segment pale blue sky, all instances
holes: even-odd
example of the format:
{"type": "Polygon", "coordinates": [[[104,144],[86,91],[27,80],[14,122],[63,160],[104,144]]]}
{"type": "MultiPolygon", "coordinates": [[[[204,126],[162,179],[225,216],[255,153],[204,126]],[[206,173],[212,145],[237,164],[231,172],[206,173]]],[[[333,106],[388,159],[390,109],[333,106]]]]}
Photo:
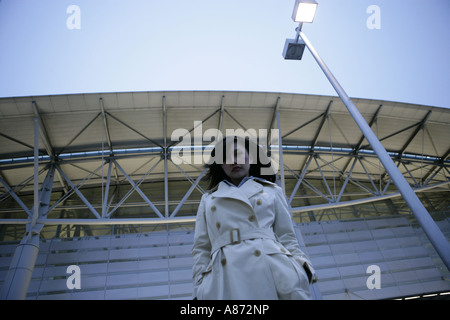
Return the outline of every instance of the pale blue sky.
{"type": "MultiPolygon", "coordinates": [[[[291,19],[294,0],[34,0],[0,0],[0,97],[101,92],[178,90],[260,91],[336,95],[309,52],[305,53],[302,61],[285,61],[282,56],[285,39],[295,37],[296,24],[291,19]],[[68,30],[66,20],[71,16],[66,11],[71,4],[80,7],[80,29],[68,30]]],[[[450,67],[450,0],[318,0],[319,6],[314,23],[305,25],[303,30],[344,88],[351,97],[404,102],[445,107],[450,107],[449,83],[450,67]],[[381,29],[370,30],[365,24],[371,15],[366,12],[369,5],[378,5],[381,15],[381,29]]]]}

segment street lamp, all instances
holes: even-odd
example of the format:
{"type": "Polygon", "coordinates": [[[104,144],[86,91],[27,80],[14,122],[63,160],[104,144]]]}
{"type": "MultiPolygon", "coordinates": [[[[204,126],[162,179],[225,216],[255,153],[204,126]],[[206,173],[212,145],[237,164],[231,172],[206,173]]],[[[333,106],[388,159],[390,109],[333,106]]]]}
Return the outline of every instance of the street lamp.
{"type": "Polygon", "coordinates": [[[287,54],[294,51],[295,46],[306,46],[309,50],[348,110],[381,162],[419,223],[446,266],[450,271],[450,246],[449,242],[434,221],[391,158],[368,124],[347,94],[316,51],[307,37],[302,31],[302,26],[304,22],[312,22],[314,18],[317,7],[317,2],[313,0],[296,0],[294,10],[292,17],[295,22],[299,22],[299,27],[296,29],[297,33],[297,37],[295,41],[290,39],[286,40],[283,56],[287,59],[293,59],[300,60],[302,56],[298,54],[294,57],[287,54]]]}
{"type": "Polygon", "coordinates": [[[296,22],[303,23],[312,23],[314,19],[317,8],[318,3],[314,0],[296,0],[293,13],[292,15],[292,19],[296,22]]]}
{"type": "Polygon", "coordinates": [[[303,23],[312,23],[314,19],[316,12],[318,4],[315,0],[296,0],[293,11],[292,16],[293,21],[300,23],[297,34],[296,39],[288,39],[286,40],[283,52],[283,57],[287,60],[301,60],[304,52],[305,44],[303,40],[299,39],[299,31],[301,30],[303,23]]]}

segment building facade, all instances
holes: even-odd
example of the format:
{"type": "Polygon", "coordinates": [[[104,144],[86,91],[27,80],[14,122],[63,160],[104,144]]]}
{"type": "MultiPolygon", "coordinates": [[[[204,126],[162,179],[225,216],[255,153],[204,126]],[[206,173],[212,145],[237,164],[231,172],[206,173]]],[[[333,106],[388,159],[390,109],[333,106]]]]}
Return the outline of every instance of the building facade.
{"type": "MultiPolygon", "coordinates": [[[[21,244],[32,249],[33,263],[28,262],[29,282],[20,288],[26,299],[190,299],[192,290],[191,272],[192,262],[191,251],[196,211],[202,194],[206,192],[204,163],[216,136],[234,133],[248,136],[267,146],[268,153],[277,170],[278,183],[284,190],[292,211],[293,222],[301,245],[310,256],[320,280],[311,288],[316,299],[389,299],[410,297],[445,298],[450,291],[449,272],[374,153],[338,97],[279,93],[175,91],[86,94],[8,98],[0,99],[0,287],[20,287],[9,275],[16,269],[13,258],[21,244]]],[[[357,106],[444,235],[450,239],[449,161],[450,109],[373,100],[353,99],[357,106]]]]}

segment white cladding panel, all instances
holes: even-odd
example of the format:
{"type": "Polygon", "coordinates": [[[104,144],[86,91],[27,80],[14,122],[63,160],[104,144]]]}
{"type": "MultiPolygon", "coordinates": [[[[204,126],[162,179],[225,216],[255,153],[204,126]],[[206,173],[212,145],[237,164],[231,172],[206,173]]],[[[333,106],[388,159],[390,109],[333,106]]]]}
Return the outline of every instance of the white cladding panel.
{"type": "MultiPolygon", "coordinates": [[[[193,231],[177,231],[168,233],[161,232],[82,238],[44,240],[40,245],[40,250],[27,297],[29,299],[191,299],[192,286],[191,275],[192,262],[191,251],[193,239],[193,231]],[[66,272],[68,265],[79,265],[81,272],[81,289],[68,290],[66,283],[67,279],[70,275],[66,272]]],[[[408,217],[397,217],[349,221],[314,222],[299,224],[295,227],[302,233],[302,240],[317,272],[320,281],[316,285],[323,299],[386,299],[398,297],[446,291],[450,291],[450,283],[444,279],[448,271],[439,269],[443,266],[435,264],[438,258],[421,230],[412,224],[408,217]],[[381,269],[381,289],[368,289],[366,283],[371,273],[367,273],[367,268],[372,265],[377,265],[381,269]]],[[[4,281],[16,244],[1,244],[0,249],[0,285],[4,281]]],[[[444,233],[450,233],[450,220],[438,222],[444,233]]]]}

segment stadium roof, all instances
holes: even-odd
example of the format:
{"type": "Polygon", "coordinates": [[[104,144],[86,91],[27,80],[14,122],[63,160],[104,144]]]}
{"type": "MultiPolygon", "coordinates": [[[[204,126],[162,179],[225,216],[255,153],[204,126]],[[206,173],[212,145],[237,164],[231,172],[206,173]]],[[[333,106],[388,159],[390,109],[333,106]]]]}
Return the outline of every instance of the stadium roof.
{"type": "MultiPolygon", "coordinates": [[[[212,142],[198,139],[209,129],[281,129],[284,170],[286,194],[294,216],[297,230],[302,233],[316,269],[320,272],[320,292],[326,298],[390,298],[405,295],[431,293],[435,296],[448,289],[442,264],[417,228],[404,204],[390,200],[400,195],[339,98],[330,96],[255,92],[162,92],[103,93],[9,98],[0,99],[0,222],[4,253],[3,266],[10,264],[15,244],[7,241],[21,239],[25,230],[38,230],[41,241],[35,274],[28,293],[32,298],[139,298],[190,297],[192,228],[201,193],[205,191],[199,182],[205,171],[202,163],[177,163],[175,155],[177,143],[170,138],[177,129],[192,136],[194,144],[208,145],[212,142]],[[66,290],[66,265],[83,264],[83,275],[91,285],[81,291],[66,290]],[[366,263],[383,265],[383,279],[387,279],[381,291],[366,291],[366,263]],[[34,195],[34,129],[39,130],[39,198],[34,195]],[[38,198],[40,202],[37,219],[33,207],[38,198]],[[63,237],[77,239],[73,241],[61,241],[63,237]]],[[[386,148],[413,189],[420,193],[441,229],[448,233],[448,210],[450,134],[450,109],[375,100],[352,99],[386,148]]]]}
{"type": "MultiPolygon", "coordinates": [[[[343,179],[350,175],[357,181],[365,181],[374,185],[373,195],[380,195],[382,190],[375,186],[380,180],[389,185],[389,179],[357,126],[338,97],[298,94],[259,92],[195,91],[172,91],[168,92],[130,92],[81,94],[4,98],[0,99],[0,177],[3,182],[0,186],[3,194],[8,193],[8,187],[23,193],[32,191],[34,131],[34,118],[38,119],[40,136],[40,169],[43,170],[54,158],[60,166],[52,189],[68,189],[68,184],[99,185],[104,184],[108,170],[107,161],[113,155],[116,165],[112,173],[118,180],[153,181],[188,179],[194,186],[194,180],[203,171],[203,165],[196,163],[178,165],[171,161],[164,162],[164,146],[170,152],[178,141],[172,141],[171,136],[175,129],[184,129],[197,137],[208,129],[266,129],[277,128],[277,111],[279,115],[286,175],[299,179],[301,172],[307,171],[307,177],[330,179],[336,177],[343,179]]],[[[447,185],[450,148],[450,109],[377,100],[352,99],[370,125],[412,186],[418,187],[447,185]]],[[[46,176],[41,173],[40,184],[46,176]]],[[[209,145],[211,141],[203,141],[203,145],[209,145]]]]}

